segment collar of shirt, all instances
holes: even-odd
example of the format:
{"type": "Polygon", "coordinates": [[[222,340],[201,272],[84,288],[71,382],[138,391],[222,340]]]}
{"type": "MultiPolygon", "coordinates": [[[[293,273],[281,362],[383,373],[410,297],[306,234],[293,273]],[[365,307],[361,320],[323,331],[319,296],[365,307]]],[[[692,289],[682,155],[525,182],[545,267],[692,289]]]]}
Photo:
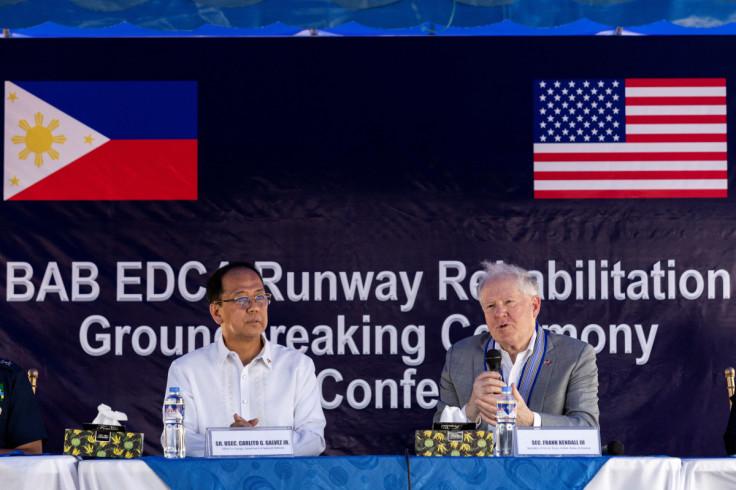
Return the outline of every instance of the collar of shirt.
{"type": "MultiPolygon", "coordinates": [[[[215,341],[217,345],[217,358],[220,363],[224,363],[228,357],[232,357],[238,361],[242,365],[240,358],[237,353],[228,349],[224,342],[220,327],[215,334],[215,341]]],[[[258,355],[253,359],[252,363],[260,361],[265,366],[270,369],[272,366],[272,359],[271,346],[264,332],[261,336],[263,347],[258,355]]]]}
{"type": "Polygon", "coordinates": [[[524,351],[520,352],[516,357],[516,362],[512,363],[510,356],[497,342],[496,345],[502,354],[502,360],[501,365],[503,373],[505,373],[505,381],[508,387],[513,383],[518,387],[518,383],[520,378],[523,367],[529,357],[531,356],[537,336],[536,327],[535,329],[529,343],[524,351]]]}

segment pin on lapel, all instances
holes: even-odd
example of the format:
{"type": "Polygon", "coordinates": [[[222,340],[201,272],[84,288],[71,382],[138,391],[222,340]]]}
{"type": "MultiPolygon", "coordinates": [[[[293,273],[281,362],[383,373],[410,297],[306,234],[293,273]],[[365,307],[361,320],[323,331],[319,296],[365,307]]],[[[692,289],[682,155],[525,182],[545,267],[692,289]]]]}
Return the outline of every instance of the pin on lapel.
{"type": "Polygon", "coordinates": [[[544,363],[545,365],[550,366],[551,366],[551,362],[549,360],[545,360],[544,363]]]}

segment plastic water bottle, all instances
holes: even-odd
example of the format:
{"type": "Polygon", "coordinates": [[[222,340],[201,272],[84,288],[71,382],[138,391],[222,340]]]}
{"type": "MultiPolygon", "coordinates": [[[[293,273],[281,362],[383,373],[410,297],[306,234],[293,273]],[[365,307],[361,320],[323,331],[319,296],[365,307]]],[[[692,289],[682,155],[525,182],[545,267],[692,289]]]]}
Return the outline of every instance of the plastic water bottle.
{"type": "Polygon", "coordinates": [[[184,414],[184,402],[179,387],[170,387],[169,392],[164,401],[164,456],[167,458],[184,458],[186,454],[185,443],[184,414]]]}
{"type": "Polygon", "coordinates": [[[516,401],[512,394],[512,387],[503,387],[501,396],[497,400],[497,422],[495,434],[494,449],[494,456],[513,456],[514,442],[514,430],[516,422],[516,401]]]}

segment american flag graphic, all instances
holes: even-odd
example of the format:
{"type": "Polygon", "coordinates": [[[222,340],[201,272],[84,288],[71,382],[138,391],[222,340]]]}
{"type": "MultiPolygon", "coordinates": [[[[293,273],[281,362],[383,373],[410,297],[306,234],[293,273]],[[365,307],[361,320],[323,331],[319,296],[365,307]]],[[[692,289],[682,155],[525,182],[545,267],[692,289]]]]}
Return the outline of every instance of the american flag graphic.
{"type": "Polygon", "coordinates": [[[534,81],[534,197],[538,199],[575,198],[727,198],[726,78],[691,78],[687,79],[559,79],[534,81]]]}

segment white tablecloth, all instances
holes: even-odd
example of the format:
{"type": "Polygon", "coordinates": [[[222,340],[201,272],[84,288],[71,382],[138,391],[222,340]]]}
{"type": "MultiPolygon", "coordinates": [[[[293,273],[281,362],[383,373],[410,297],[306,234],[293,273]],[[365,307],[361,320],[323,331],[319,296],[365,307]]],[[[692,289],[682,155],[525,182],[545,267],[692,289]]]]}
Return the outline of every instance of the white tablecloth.
{"type": "MultiPolygon", "coordinates": [[[[109,490],[128,489],[165,490],[169,488],[146,463],[140,460],[79,460],[71,456],[15,456],[0,458],[0,490],[109,490]]],[[[714,490],[736,488],[736,458],[683,459],[666,457],[624,457],[610,458],[587,486],[587,490],[629,489],[634,490],[668,489],[679,490],[701,489],[714,490]]]]}
{"type": "Polygon", "coordinates": [[[145,462],[138,460],[84,460],[79,463],[79,490],[118,490],[122,489],[155,490],[169,490],[168,486],[163,482],[145,462]]]}
{"type": "Polygon", "coordinates": [[[680,458],[660,457],[631,457],[622,456],[610,458],[606,463],[586,486],[586,490],[631,489],[649,490],[654,489],[669,489],[676,490],[681,488],[681,462],[680,458]]]}
{"type": "Polygon", "coordinates": [[[0,489],[5,490],[78,490],[77,458],[73,456],[53,455],[40,455],[38,456],[16,456],[0,457],[0,489]]]}
{"type": "Polygon", "coordinates": [[[731,490],[736,488],[736,459],[732,458],[713,458],[709,459],[682,459],[682,467],[683,489],[702,489],[713,490],[726,489],[731,490]]]}

